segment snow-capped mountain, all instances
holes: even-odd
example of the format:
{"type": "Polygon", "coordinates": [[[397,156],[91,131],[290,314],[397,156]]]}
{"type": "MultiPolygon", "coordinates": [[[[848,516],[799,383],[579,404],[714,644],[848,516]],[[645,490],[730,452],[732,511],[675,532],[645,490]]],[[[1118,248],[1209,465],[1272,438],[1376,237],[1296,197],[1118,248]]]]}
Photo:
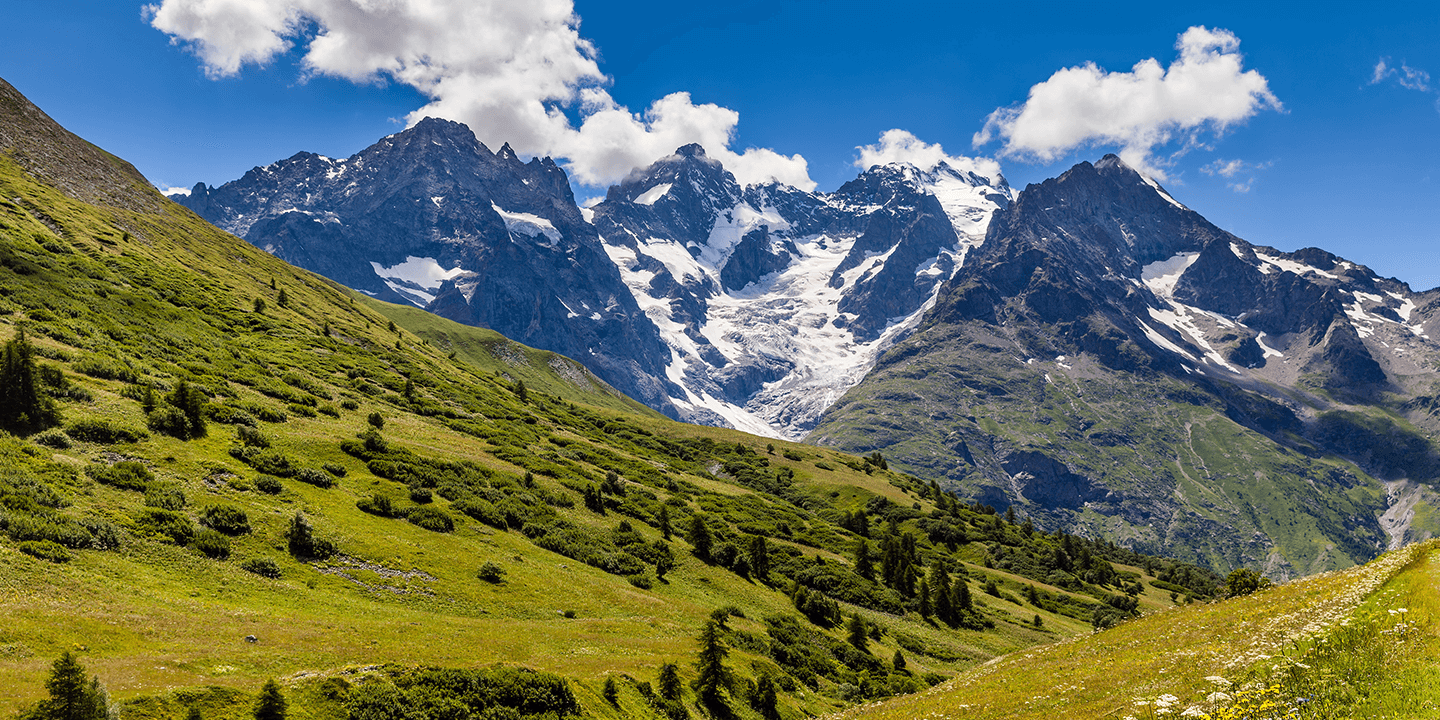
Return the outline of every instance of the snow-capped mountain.
{"type": "Polygon", "coordinates": [[[912,334],[878,358],[869,376],[829,408],[808,440],[864,452],[881,449],[892,461],[931,477],[946,477],[966,496],[1094,535],[1123,539],[1129,546],[1176,549],[1217,567],[1258,566],[1277,578],[1310,573],[1367,559],[1385,547],[1440,530],[1417,524],[1440,497],[1440,447],[1431,440],[1440,429],[1439,368],[1440,291],[1413,292],[1404,284],[1313,247],[1289,253],[1247,242],[1211,224],[1113,155],[1025,189],[992,219],[983,242],[971,251],[912,334]]]}
{"type": "Polygon", "coordinates": [[[487,327],[528,345],[567,354],[628,395],[674,417],[678,413],[667,399],[680,391],[665,380],[666,347],[602,248],[597,234],[576,205],[565,173],[547,158],[522,162],[507,145],[493,154],[462,124],[428,118],[408,130],[387,137],[348,159],[333,159],[307,153],[252,170],[240,179],[212,189],[198,183],[188,196],[171,196],[208,220],[291,263],[319,273],[380,299],[411,303],[460,322],[487,327]]]}
{"type": "Polygon", "coordinates": [[[251,171],[239,180],[173,197],[207,219],[284,259],[384,300],[407,302],[460,322],[490,327],[524,343],[571,355],[624,392],[673,417],[791,438],[803,437],[826,407],[864,376],[879,352],[907,333],[969,251],[981,241],[991,214],[1010,201],[1008,184],[942,165],[924,171],[908,165],[877,165],[829,195],[778,184],[743,187],[698,145],[688,145],[610,189],[604,201],[587,210],[577,207],[563,171],[547,158],[521,162],[507,146],[492,154],[462,124],[428,119],[345,160],[304,153],[251,171]]]}
{"type": "Polygon", "coordinates": [[[731,174],[696,145],[689,145],[610,189],[605,200],[588,213],[624,280],[671,348],[667,377],[685,392],[670,399],[692,421],[726,424],[760,434],[802,437],[831,403],[863,377],[879,353],[909,331],[971,249],[982,241],[991,213],[1009,203],[1010,191],[1002,178],[988,179],[941,164],[925,172],[909,165],[876,165],[833,193],[810,193],[776,183],[740,188],[731,174]]]}

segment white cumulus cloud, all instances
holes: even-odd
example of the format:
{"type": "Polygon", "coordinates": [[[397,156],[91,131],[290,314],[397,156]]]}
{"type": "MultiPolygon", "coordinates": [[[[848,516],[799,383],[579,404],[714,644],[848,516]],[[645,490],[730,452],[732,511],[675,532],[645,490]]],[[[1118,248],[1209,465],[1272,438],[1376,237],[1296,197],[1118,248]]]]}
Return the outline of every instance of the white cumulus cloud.
{"type": "Polygon", "coordinates": [[[922,170],[931,170],[942,162],[956,170],[970,172],[993,181],[998,180],[1001,176],[1000,166],[995,160],[983,157],[975,158],[948,155],[938,143],[932,144],[924,142],[910,132],[899,129],[892,129],[880,134],[879,143],[856,147],[860,154],[854,164],[863,170],[878,165],[890,163],[909,163],[922,170]]]}
{"type": "Polygon", "coordinates": [[[247,64],[263,65],[299,46],[305,73],[343,78],[358,83],[389,79],[415,88],[430,100],[406,118],[410,125],[429,115],[464,122],[492,149],[508,141],[519,153],[561,157],[578,182],[590,185],[608,184],[688,143],[699,142],[745,184],[773,179],[813,190],[805,158],[757,148],[732,149],[739,113],[713,104],[695,104],[687,93],[675,93],[657,100],[640,113],[618,105],[605,88],[611,81],[599,68],[595,46],[581,36],[572,0],[167,0],[143,8],[149,23],[198,55],[210,77],[234,76],[247,64]]]}
{"type": "Polygon", "coordinates": [[[1156,149],[1176,139],[1186,140],[1186,150],[1205,131],[1220,133],[1265,109],[1283,110],[1280,101],[1270,92],[1267,81],[1257,70],[1243,70],[1238,37],[1226,30],[1195,26],[1181,34],[1176,44],[1180,56],[1166,68],[1153,58],[1140,61],[1128,72],[1108,72],[1093,63],[1059,70],[1047,80],[1032,87],[1024,104],[995,110],[974,138],[976,148],[998,139],[1004,141],[1000,156],[1048,163],[1077,147],[1092,145],[1115,145],[1126,163],[1154,177],[1165,180],[1164,160],[1155,158],[1156,149]]]}

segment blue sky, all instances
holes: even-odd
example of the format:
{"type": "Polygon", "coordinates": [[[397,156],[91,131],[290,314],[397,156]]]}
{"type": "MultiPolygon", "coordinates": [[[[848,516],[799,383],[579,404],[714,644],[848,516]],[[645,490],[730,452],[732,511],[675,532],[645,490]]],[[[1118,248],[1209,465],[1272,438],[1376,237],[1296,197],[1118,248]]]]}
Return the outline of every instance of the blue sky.
{"type": "MultiPolygon", "coordinates": [[[[574,0],[579,34],[594,49],[565,53],[567,0],[501,4],[499,14],[473,15],[485,2],[466,0],[471,26],[455,19],[456,38],[379,21],[372,35],[358,25],[353,38],[400,58],[406,51],[449,60],[446,71],[417,65],[378,73],[352,44],[318,59],[308,39],[349,0],[293,0],[313,13],[294,31],[280,31],[290,50],[266,55],[263,33],[236,39],[223,18],[207,17],[203,0],[166,0],[164,13],[143,15],[141,3],[9,0],[0,75],[79,135],[131,161],[157,185],[218,184],[301,150],[344,157],[399,129],[423,106],[470,121],[493,149],[498,136],[575,158],[570,167],[593,182],[581,195],[601,194],[605,180],[688,132],[707,139],[733,132],[728,155],[708,141],[707,149],[751,170],[794,173],[801,156],[804,176],[825,191],[855,176],[861,146],[874,145],[886,130],[901,129],[953,156],[995,158],[1016,189],[1127,145],[1112,135],[1049,146],[1042,157],[997,137],[977,148],[971,142],[997,108],[1020,109],[1033,89],[1064,69],[1094,63],[1099,78],[1153,58],[1162,71],[1178,64],[1177,38],[1194,26],[1228,31],[1240,45],[1222,51],[1263,80],[1265,93],[1222,128],[1212,119],[1171,138],[1138,150],[1177,198],[1246,240],[1290,250],[1314,244],[1425,289],[1440,284],[1440,91],[1439,9],[1425,5],[1313,4],[1303,12],[1259,9],[1259,3],[1134,4],[886,2],[734,2],[682,7],[676,3],[574,0]],[[532,99],[522,86],[552,81],[463,46],[477,36],[502,57],[532,32],[554,43],[539,54],[569,58],[572,90],[599,89],[589,104],[548,100],[570,125],[539,133],[506,98],[532,99]],[[574,130],[603,104],[617,125],[574,130]],[[212,39],[212,54],[197,51],[196,38],[212,39]],[[522,6],[534,12],[517,19],[508,12],[522,6]]],[[[1052,109],[1041,125],[1064,129],[1068,108],[1052,109]]],[[[289,0],[252,0],[255,8],[285,9],[289,0]]]]}

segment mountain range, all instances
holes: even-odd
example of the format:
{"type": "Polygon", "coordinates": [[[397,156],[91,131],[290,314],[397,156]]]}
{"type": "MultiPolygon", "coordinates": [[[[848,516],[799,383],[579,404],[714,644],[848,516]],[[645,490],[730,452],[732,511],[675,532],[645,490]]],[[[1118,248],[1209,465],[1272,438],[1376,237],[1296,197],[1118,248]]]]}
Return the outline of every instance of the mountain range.
{"type": "Polygon", "coordinates": [[[942,163],[928,169],[900,163],[873,166],[830,194],[773,183],[743,187],[697,144],[637,171],[588,208],[577,206],[563,171],[547,158],[522,162],[508,146],[493,154],[461,124],[429,118],[343,161],[302,153],[215,188],[201,184],[174,199],[268,252],[382,299],[401,301],[579,359],[609,383],[672,418],[886,455],[906,468],[997,508],[1013,507],[1046,523],[1225,568],[1251,564],[1280,579],[1364,561],[1386,547],[1440,530],[1432,513],[1440,461],[1435,445],[1437,292],[1418,292],[1317,248],[1286,252],[1245,241],[1217,227],[1112,155],[1015,194],[1004,180],[942,163]]]}

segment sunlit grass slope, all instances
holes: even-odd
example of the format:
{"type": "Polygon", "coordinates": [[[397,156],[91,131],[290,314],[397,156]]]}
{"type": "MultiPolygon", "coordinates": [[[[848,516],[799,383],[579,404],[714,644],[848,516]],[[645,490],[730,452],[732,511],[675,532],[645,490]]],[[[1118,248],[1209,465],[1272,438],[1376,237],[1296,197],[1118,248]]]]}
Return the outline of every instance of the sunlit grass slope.
{"type": "Polygon", "coordinates": [[[1364,566],[1303,579],[1240,598],[1168,610],[1131,621],[1096,634],[1008,656],[916,696],[853,709],[838,717],[850,720],[980,718],[1138,718],[1193,717],[1231,720],[1241,718],[1440,718],[1440,560],[1440,544],[1432,541],[1393,551],[1364,566]]]}

